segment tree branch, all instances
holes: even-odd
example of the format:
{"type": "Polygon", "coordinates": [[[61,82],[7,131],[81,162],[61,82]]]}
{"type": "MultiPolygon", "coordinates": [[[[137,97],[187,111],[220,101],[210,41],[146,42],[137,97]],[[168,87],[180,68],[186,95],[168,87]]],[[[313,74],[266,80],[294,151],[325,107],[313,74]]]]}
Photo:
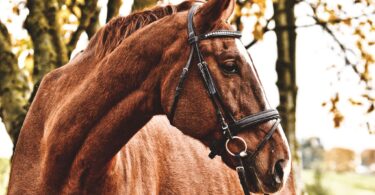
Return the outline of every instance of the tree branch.
{"type": "MultiPolygon", "coordinates": [[[[264,26],[262,30],[263,34],[265,34],[267,32],[273,30],[269,28],[268,27],[269,23],[273,20],[273,17],[269,18],[271,19],[267,19],[266,25],[264,26]]],[[[250,43],[245,46],[246,49],[248,49],[257,43],[258,41],[259,40],[255,39],[254,40],[250,42],[250,43]]]]}
{"type": "MultiPolygon", "coordinates": [[[[340,48],[343,53],[346,54],[348,51],[354,53],[354,52],[347,48],[346,47],[337,37],[331,29],[326,25],[321,25],[321,26],[323,29],[324,30],[330,35],[340,48]]],[[[351,63],[347,56],[348,55],[344,55],[346,64],[349,65],[353,66],[354,71],[357,73],[359,73],[358,70],[355,65],[351,63]]]]}
{"type": "Polygon", "coordinates": [[[132,6],[132,12],[136,11],[141,10],[150,6],[155,5],[159,1],[157,0],[134,0],[134,2],[132,6]]]}
{"type": "Polygon", "coordinates": [[[94,15],[91,17],[89,26],[87,27],[86,32],[88,36],[89,39],[97,32],[100,27],[99,22],[99,18],[100,10],[98,7],[95,11],[94,15]]]}
{"type": "Polygon", "coordinates": [[[115,17],[119,15],[119,10],[121,6],[122,2],[122,0],[108,0],[107,8],[108,12],[107,10],[107,16],[106,20],[107,24],[113,17],[115,17]]]}
{"type": "Polygon", "coordinates": [[[45,1],[46,6],[45,14],[49,24],[49,34],[51,35],[53,44],[57,54],[56,57],[57,62],[56,66],[59,67],[67,63],[69,59],[68,56],[67,49],[62,36],[61,35],[61,24],[57,16],[60,10],[59,8],[56,0],[47,0],[49,1],[45,1]]]}
{"type": "Polygon", "coordinates": [[[258,42],[257,38],[256,40],[255,38],[254,40],[249,43],[249,44],[244,47],[247,49],[249,49],[250,48],[258,42]]]}
{"type": "MultiPolygon", "coordinates": [[[[318,18],[317,13],[317,7],[311,4],[309,4],[312,10],[314,15],[312,17],[316,23],[317,24],[321,26],[323,30],[327,32],[333,39],[340,48],[344,55],[345,64],[348,66],[352,67],[353,71],[359,75],[360,75],[360,73],[358,69],[354,63],[352,63],[346,54],[348,52],[350,52],[355,53],[346,47],[337,37],[334,33],[328,26],[329,23],[330,25],[330,22],[323,22],[318,18]]],[[[338,19],[334,21],[338,22],[337,23],[341,21],[342,20],[338,19]]],[[[362,16],[357,16],[360,17],[362,16]]]]}
{"type": "Polygon", "coordinates": [[[32,74],[33,76],[33,82],[39,81],[43,76],[43,75],[57,67],[57,54],[53,42],[51,35],[49,32],[50,30],[49,22],[45,15],[46,7],[46,2],[39,0],[28,0],[26,5],[29,10],[29,14],[26,19],[24,25],[31,37],[33,43],[34,51],[34,69],[32,74]]]}
{"type": "Polygon", "coordinates": [[[368,13],[357,16],[344,18],[338,18],[334,20],[326,21],[322,21],[318,19],[317,18],[316,16],[312,16],[310,17],[314,18],[315,23],[311,24],[301,25],[295,27],[297,28],[301,28],[312,27],[317,25],[321,25],[336,24],[346,21],[359,19],[363,17],[369,17],[367,18],[374,17],[375,17],[375,11],[371,13],[368,13]]]}
{"type": "Polygon", "coordinates": [[[78,18],[78,14],[76,12],[74,8],[77,4],[77,1],[75,0],[71,0],[70,4],[67,5],[67,7],[72,14],[76,17],[78,18]]]}
{"type": "Polygon", "coordinates": [[[68,54],[70,57],[71,52],[75,49],[77,43],[83,31],[84,32],[89,27],[91,19],[95,14],[95,11],[92,10],[97,10],[97,0],[85,0],[85,1],[84,5],[79,5],[81,12],[81,16],[79,19],[79,24],[76,31],[73,34],[68,44],[67,45],[68,54]]]}

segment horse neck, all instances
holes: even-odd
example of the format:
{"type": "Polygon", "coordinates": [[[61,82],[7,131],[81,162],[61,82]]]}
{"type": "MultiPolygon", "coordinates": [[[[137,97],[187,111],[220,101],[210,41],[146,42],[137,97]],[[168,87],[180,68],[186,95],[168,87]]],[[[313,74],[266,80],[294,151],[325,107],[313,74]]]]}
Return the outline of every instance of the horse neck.
{"type": "MultiPolygon", "coordinates": [[[[126,39],[112,52],[93,66],[91,72],[83,78],[79,78],[81,70],[69,71],[70,68],[87,68],[83,66],[66,66],[70,81],[79,80],[79,84],[68,91],[59,91],[55,96],[60,97],[60,103],[46,121],[46,132],[42,141],[47,145],[43,161],[46,167],[42,172],[45,186],[49,186],[50,192],[53,193],[60,189],[68,193],[74,193],[75,190],[84,189],[89,185],[95,185],[113,164],[112,159],[137,131],[150,120],[152,116],[162,112],[160,105],[160,94],[159,85],[164,67],[159,64],[164,52],[164,48],[172,42],[174,37],[163,36],[167,34],[177,34],[166,30],[176,30],[176,28],[159,28],[156,22],[126,39]],[[57,159],[65,159],[60,161],[57,159]]],[[[54,77],[52,72],[48,77],[54,77]]],[[[59,74],[65,70],[61,69],[59,74]]]]}

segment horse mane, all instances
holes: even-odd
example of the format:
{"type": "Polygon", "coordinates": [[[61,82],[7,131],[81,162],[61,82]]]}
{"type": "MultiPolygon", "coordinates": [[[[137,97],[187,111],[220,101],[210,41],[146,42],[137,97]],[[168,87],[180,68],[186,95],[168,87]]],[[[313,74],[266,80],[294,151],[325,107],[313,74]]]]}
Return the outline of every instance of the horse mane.
{"type": "Polygon", "coordinates": [[[172,15],[180,11],[183,11],[189,9],[193,3],[190,1],[186,1],[182,3],[177,5],[157,6],[153,8],[147,10],[139,11],[133,13],[125,17],[117,17],[113,19],[96,33],[95,37],[89,42],[88,48],[95,48],[95,52],[97,57],[101,58],[110,53],[118,46],[123,42],[123,40],[138,30],[146,26],[167,16],[172,15]]]}

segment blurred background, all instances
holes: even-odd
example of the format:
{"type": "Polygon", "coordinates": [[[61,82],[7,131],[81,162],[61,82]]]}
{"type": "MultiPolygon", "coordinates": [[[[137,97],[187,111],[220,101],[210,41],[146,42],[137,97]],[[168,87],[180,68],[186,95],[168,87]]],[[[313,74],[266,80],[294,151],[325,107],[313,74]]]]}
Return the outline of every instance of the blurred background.
{"type": "MultiPolygon", "coordinates": [[[[298,190],[304,194],[318,195],[333,194],[343,195],[347,194],[366,195],[375,194],[375,72],[375,0],[237,0],[235,12],[231,19],[233,27],[243,32],[242,41],[249,51],[255,63],[271,104],[279,109],[282,117],[282,124],[288,138],[292,151],[298,190]]],[[[126,0],[1,0],[0,5],[0,115],[1,119],[0,126],[0,195],[5,194],[7,185],[12,152],[25,116],[42,77],[48,72],[67,63],[72,56],[84,49],[89,39],[97,30],[112,18],[118,16],[125,16],[132,12],[159,4],[178,3],[182,0],[126,0]]]]}

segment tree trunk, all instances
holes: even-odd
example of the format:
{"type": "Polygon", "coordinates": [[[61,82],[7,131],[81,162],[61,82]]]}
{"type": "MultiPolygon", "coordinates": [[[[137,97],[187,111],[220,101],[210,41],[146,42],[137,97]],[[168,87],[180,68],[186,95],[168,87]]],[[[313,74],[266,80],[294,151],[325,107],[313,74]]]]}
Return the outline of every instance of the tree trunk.
{"type": "Polygon", "coordinates": [[[34,54],[34,62],[31,80],[26,75],[23,71],[19,69],[17,62],[17,58],[11,51],[12,48],[8,31],[4,25],[0,22],[0,115],[11,138],[15,147],[15,145],[29,105],[32,101],[42,77],[47,73],[67,63],[71,52],[75,48],[81,33],[86,31],[89,36],[94,34],[98,28],[98,20],[99,10],[97,6],[97,0],[85,0],[84,4],[79,6],[82,14],[79,20],[79,27],[72,37],[68,44],[65,44],[61,30],[61,25],[59,17],[61,2],[57,0],[28,0],[25,6],[29,9],[29,14],[26,19],[24,25],[30,36],[33,44],[34,54]],[[30,84],[35,84],[32,93],[30,84]]]}
{"type": "Polygon", "coordinates": [[[85,0],[85,1],[84,5],[81,5],[80,9],[81,11],[81,15],[79,19],[79,24],[77,29],[73,34],[67,46],[67,48],[69,56],[75,48],[78,41],[82,33],[86,31],[89,27],[90,23],[94,22],[94,24],[89,28],[94,28],[94,30],[89,31],[90,35],[94,35],[91,33],[97,28],[98,20],[95,18],[98,13],[97,8],[97,0],[85,0]]]}
{"type": "Polygon", "coordinates": [[[107,10],[107,15],[106,22],[108,22],[114,17],[118,16],[119,14],[119,10],[121,6],[122,2],[122,0],[108,0],[107,8],[108,12],[107,10]]]}
{"type": "Polygon", "coordinates": [[[296,114],[296,98],[297,94],[296,75],[296,63],[295,59],[296,51],[296,44],[295,19],[294,12],[295,0],[279,0],[274,3],[274,17],[276,26],[275,30],[277,37],[278,58],[276,64],[276,69],[278,76],[277,84],[280,95],[280,104],[278,108],[282,121],[282,125],[288,139],[292,155],[294,169],[296,173],[296,181],[299,181],[300,159],[298,153],[298,145],[295,134],[296,114]]]}
{"type": "Polygon", "coordinates": [[[25,116],[27,111],[26,106],[28,102],[27,100],[30,92],[30,86],[29,88],[27,77],[22,70],[19,69],[16,56],[11,50],[11,41],[10,36],[5,25],[0,22],[0,116],[14,145],[16,144],[19,133],[22,126],[23,120],[25,116]]]}
{"type": "Polygon", "coordinates": [[[45,13],[45,17],[47,18],[49,26],[51,38],[52,38],[52,43],[57,54],[56,59],[56,66],[59,67],[67,63],[69,60],[68,52],[61,32],[61,24],[59,18],[58,19],[59,13],[59,6],[57,0],[48,0],[44,2],[46,7],[45,13]]]}
{"type": "Polygon", "coordinates": [[[141,10],[148,7],[153,6],[157,4],[158,0],[134,0],[134,2],[132,8],[132,12],[141,10]]]}
{"type": "MultiPolygon", "coordinates": [[[[57,56],[62,55],[56,51],[55,45],[61,44],[56,42],[56,37],[62,35],[51,35],[51,33],[56,33],[59,31],[50,27],[50,23],[54,23],[56,20],[56,18],[48,18],[51,17],[56,17],[56,8],[48,9],[51,4],[53,5],[54,3],[46,1],[40,0],[28,0],[26,5],[29,10],[29,14],[26,19],[24,25],[31,37],[33,43],[34,53],[34,62],[33,79],[34,83],[39,81],[45,74],[56,68],[60,65],[62,60],[57,56]],[[49,17],[47,17],[47,13],[49,17]]],[[[56,4],[57,6],[57,1],[54,1],[56,4]]]]}
{"type": "Polygon", "coordinates": [[[90,23],[86,30],[86,32],[88,36],[89,39],[97,32],[100,27],[99,20],[100,8],[97,7],[94,14],[92,16],[90,20],[90,23]]]}

